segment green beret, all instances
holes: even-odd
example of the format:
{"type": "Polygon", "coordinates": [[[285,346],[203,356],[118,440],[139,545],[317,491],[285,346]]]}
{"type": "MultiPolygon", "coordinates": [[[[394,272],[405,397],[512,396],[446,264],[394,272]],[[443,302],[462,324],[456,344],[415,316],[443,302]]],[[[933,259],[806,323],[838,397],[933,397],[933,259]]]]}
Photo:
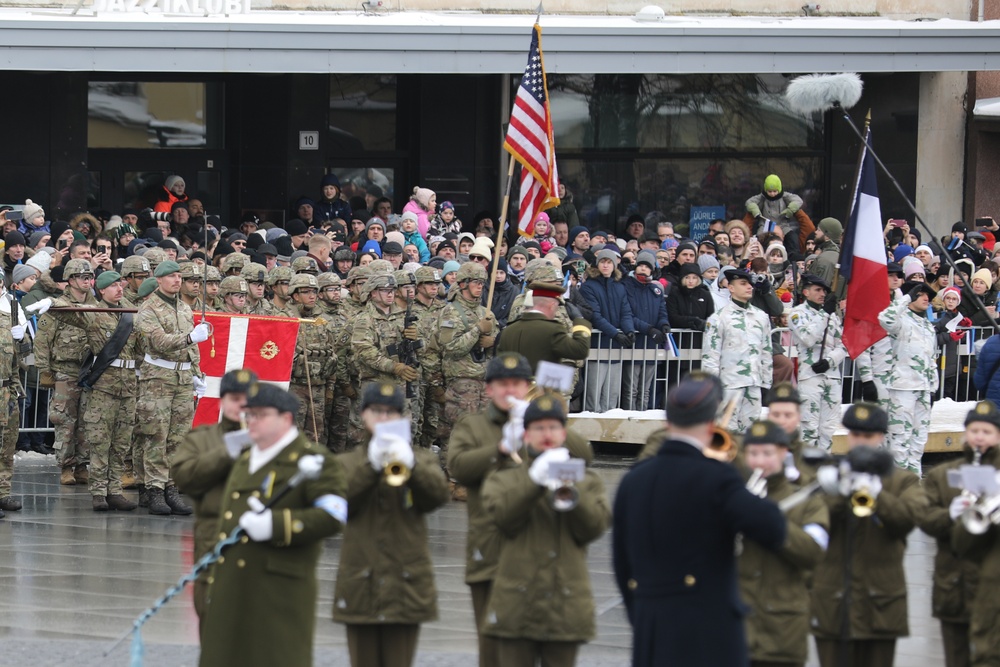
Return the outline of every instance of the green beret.
{"type": "Polygon", "coordinates": [[[105,289],[114,283],[122,279],[121,275],[117,272],[113,271],[103,271],[96,281],[96,288],[100,290],[105,289]]]}
{"type": "Polygon", "coordinates": [[[141,284],[137,291],[139,297],[144,298],[150,295],[154,291],[156,290],[158,285],[155,278],[146,278],[141,284]]]}
{"type": "Polygon", "coordinates": [[[171,260],[167,260],[159,264],[156,269],[154,275],[157,278],[166,276],[175,273],[180,272],[180,268],[179,264],[171,260]]]}

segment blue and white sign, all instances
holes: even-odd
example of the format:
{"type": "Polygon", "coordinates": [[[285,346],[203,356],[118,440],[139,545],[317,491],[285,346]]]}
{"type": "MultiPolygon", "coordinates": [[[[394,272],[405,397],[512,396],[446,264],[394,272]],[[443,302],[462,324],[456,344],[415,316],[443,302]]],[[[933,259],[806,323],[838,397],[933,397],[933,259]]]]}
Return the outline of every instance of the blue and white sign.
{"type": "Polygon", "coordinates": [[[725,206],[719,205],[717,206],[694,206],[690,208],[689,229],[689,236],[696,241],[701,241],[701,239],[708,235],[709,227],[712,220],[725,218],[725,206]]]}

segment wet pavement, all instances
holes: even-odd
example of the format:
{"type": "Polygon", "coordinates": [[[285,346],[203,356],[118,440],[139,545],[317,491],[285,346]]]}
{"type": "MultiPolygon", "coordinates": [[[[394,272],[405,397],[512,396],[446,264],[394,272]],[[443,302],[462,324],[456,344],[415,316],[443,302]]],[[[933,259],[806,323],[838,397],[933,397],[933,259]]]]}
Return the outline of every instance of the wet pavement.
{"type": "MultiPolygon", "coordinates": [[[[0,667],[128,665],[130,643],[126,641],[105,658],[103,652],[130,628],[132,621],[192,566],[192,519],[184,517],[153,517],[141,509],[130,513],[94,513],[86,487],[60,487],[55,457],[19,456],[15,464],[14,495],[21,498],[25,508],[0,521],[0,667]]],[[[431,548],[435,569],[440,619],[422,626],[417,665],[445,667],[476,664],[476,643],[470,598],[464,580],[465,504],[452,502],[429,517],[431,548]]],[[[930,617],[930,586],[935,544],[918,530],[911,535],[906,557],[911,636],[897,644],[897,667],[928,667],[944,664],[938,623],[930,617]]],[[[589,548],[590,572],[598,613],[598,638],[582,648],[577,665],[591,667],[628,665],[631,632],[622,606],[614,604],[617,597],[611,566],[609,533],[589,548]]],[[[198,664],[197,620],[188,587],[143,627],[147,666],[173,667],[198,664]]],[[[336,537],[326,542],[318,573],[320,583],[315,659],[317,665],[348,666],[344,628],[330,621],[340,542],[336,537]]],[[[629,463],[606,455],[596,465],[612,497],[629,463]]]]}

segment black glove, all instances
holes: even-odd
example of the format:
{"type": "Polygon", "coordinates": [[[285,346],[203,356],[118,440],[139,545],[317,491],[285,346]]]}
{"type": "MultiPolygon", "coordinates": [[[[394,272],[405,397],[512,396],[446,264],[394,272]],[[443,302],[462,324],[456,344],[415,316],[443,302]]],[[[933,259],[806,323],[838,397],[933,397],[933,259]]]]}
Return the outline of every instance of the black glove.
{"type": "Polygon", "coordinates": [[[705,319],[697,318],[693,318],[694,324],[691,328],[698,331],[705,331],[707,321],[705,319]]]}
{"type": "Polygon", "coordinates": [[[664,333],[654,328],[650,328],[648,334],[647,334],[652,340],[658,344],[662,344],[666,342],[666,337],[664,333]]]}
{"type": "Polygon", "coordinates": [[[770,291],[771,287],[769,280],[765,279],[753,283],[753,290],[755,294],[766,295],[770,291]]]}
{"type": "Polygon", "coordinates": [[[874,381],[864,381],[862,384],[862,397],[864,401],[873,403],[878,402],[879,398],[877,387],[874,381]]]}
{"type": "Polygon", "coordinates": [[[838,300],[836,294],[831,292],[826,296],[824,303],[823,308],[825,312],[832,315],[837,311],[838,307],[838,300]]]}
{"type": "Polygon", "coordinates": [[[579,307],[567,300],[565,300],[564,303],[567,313],[571,320],[582,319],[586,319],[579,307]]]}
{"type": "Polygon", "coordinates": [[[907,294],[910,298],[911,302],[915,301],[920,294],[924,293],[923,289],[925,284],[921,283],[917,283],[907,294]]]}
{"type": "Polygon", "coordinates": [[[830,361],[823,359],[811,365],[811,369],[818,374],[822,374],[830,370],[831,366],[830,361]]]}
{"type": "Polygon", "coordinates": [[[671,334],[671,328],[669,324],[662,326],[662,331],[665,337],[671,334]]]}
{"type": "Polygon", "coordinates": [[[637,332],[629,332],[627,335],[629,339],[629,347],[633,347],[635,343],[637,334],[637,332]]]}
{"type": "Polygon", "coordinates": [[[613,338],[614,341],[624,348],[629,348],[633,347],[633,343],[631,339],[626,334],[622,332],[618,332],[613,338]]]}

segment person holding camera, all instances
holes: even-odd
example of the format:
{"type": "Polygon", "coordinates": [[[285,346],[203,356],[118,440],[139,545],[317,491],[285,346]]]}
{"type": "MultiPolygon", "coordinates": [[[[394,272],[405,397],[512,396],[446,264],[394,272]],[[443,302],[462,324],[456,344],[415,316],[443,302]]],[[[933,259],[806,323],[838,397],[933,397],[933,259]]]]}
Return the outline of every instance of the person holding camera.
{"type": "Polygon", "coordinates": [[[701,370],[719,377],[725,389],[726,404],[735,400],[736,406],[729,424],[722,427],[742,434],[752,423],[760,418],[762,391],[771,386],[773,365],[770,321],[766,313],[751,304],[755,288],[752,274],[742,269],[727,269],[724,273],[731,296],[731,302],[709,318],[706,324],[705,342],[701,370]]]}
{"type": "Polygon", "coordinates": [[[814,571],[811,608],[812,628],[821,667],[883,667],[893,664],[897,637],[908,635],[906,578],[903,563],[907,535],[915,528],[916,518],[927,510],[927,501],[918,476],[909,471],[895,468],[883,448],[890,422],[888,414],[874,403],[855,403],[845,412],[842,423],[848,430],[849,460],[852,470],[845,474],[843,466],[822,468],[817,474],[822,479],[827,470],[840,477],[831,481],[838,492],[824,496],[830,513],[830,537],[827,556],[814,571]]]}

